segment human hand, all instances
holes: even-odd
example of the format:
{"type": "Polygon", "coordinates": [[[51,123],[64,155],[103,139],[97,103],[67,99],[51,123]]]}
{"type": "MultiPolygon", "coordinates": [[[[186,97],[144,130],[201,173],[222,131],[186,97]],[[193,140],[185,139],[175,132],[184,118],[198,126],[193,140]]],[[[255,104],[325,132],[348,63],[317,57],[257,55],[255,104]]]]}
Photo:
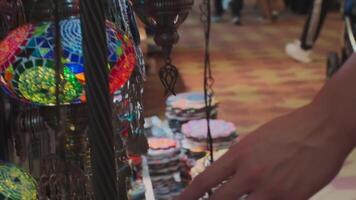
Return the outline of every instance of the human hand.
{"type": "Polygon", "coordinates": [[[354,142],[350,142],[350,138],[346,135],[335,134],[338,130],[333,128],[328,116],[323,110],[316,109],[312,106],[307,106],[292,113],[274,120],[247,136],[234,146],[221,158],[217,161],[204,172],[195,178],[192,183],[182,194],[178,199],[181,200],[195,200],[202,196],[211,189],[225,181],[227,181],[211,195],[211,200],[235,200],[240,198],[248,193],[248,200],[262,200],[277,199],[300,200],[307,199],[312,196],[330,182],[336,175],[339,171],[346,157],[354,147],[354,142]]]}

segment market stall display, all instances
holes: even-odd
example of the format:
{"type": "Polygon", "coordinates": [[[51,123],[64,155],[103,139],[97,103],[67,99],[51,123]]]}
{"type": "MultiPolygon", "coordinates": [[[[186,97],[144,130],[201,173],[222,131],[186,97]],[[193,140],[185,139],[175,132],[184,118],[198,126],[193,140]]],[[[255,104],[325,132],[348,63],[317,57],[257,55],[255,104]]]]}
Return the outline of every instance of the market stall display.
{"type": "MultiPolygon", "coordinates": [[[[183,148],[189,149],[191,151],[196,152],[207,151],[207,145],[206,143],[207,139],[207,122],[204,118],[204,120],[194,120],[190,121],[182,126],[182,132],[184,136],[182,143],[183,148]]],[[[229,148],[235,141],[238,135],[235,125],[233,123],[222,120],[211,120],[210,122],[211,128],[211,132],[213,140],[213,145],[216,150],[220,149],[229,148]]]]}
{"type": "MultiPolygon", "coordinates": [[[[13,189],[16,183],[27,183],[23,177],[28,178],[29,188],[21,195],[28,199],[50,199],[61,196],[69,198],[84,198],[126,199],[127,189],[131,188],[129,199],[154,199],[174,199],[191,179],[190,170],[193,162],[181,145],[181,137],[176,137],[177,133],[181,136],[181,125],[193,120],[216,118],[218,103],[214,98],[211,102],[213,79],[212,75],[205,74],[204,93],[198,92],[183,93],[167,100],[167,117],[171,126],[166,121],[159,127],[154,127],[151,131],[150,147],[147,157],[141,157],[145,152],[143,125],[142,105],[141,101],[145,71],[142,54],[139,48],[140,38],[132,11],[134,9],[147,26],[154,28],[156,43],[163,48],[164,65],[158,73],[167,93],[175,94],[174,89],[178,72],[170,56],[172,47],[178,40],[177,28],[186,18],[193,4],[194,0],[170,0],[162,4],[158,1],[129,1],[119,0],[106,2],[109,9],[102,9],[97,0],[92,3],[76,0],[43,1],[30,0],[23,11],[29,19],[16,25],[0,44],[0,84],[8,96],[16,99],[15,103],[23,104],[24,108],[18,109],[19,116],[24,116],[22,112],[40,107],[38,114],[49,127],[53,129],[55,136],[48,140],[46,133],[38,136],[32,125],[36,123],[34,115],[25,118],[31,128],[31,136],[25,143],[26,147],[37,143],[49,148],[55,146],[50,159],[35,166],[31,163],[35,157],[41,160],[49,158],[46,151],[38,153],[21,151],[19,143],[21,136],[15,139],[16,149],[11,149],[11,153],[19,153],[18,157],[27,156],[30,166],[25,166],[37,177],[28,176],[15,166],[9,166],[9,181],[2,185],[10,184],[8,188],[13,189]],[[74,177],[80,177],[85,174],[89,178],[73,182],[74,177]],[[80,185],[80,195],[76,190],[72,190],[73,185],[80,185]],[[35,179],[39,180],[38,185],[30,183],[35,179]],[[110,97],[114,94],[114,107],[110,97]],[[51,181],[47,181],[42,177],[51,177],[51,181]],[[130,179],[132,187],[126,187],[130,179]],[[154,193],[156,197],[152,198],[147,196],[154,193]],[[114,113],[114,123],[110,122],[114,113]],[[95,18],[89,17],[94,13],[95,18]]],[[[202,5],[202,20],[206,27],[210,23],[208,13],[209,6],[205,0],[202,5]]],[[[22,198],[9,196],[4,188],[0,188],[1,198],[14,199],[22,198]]],[[[206,47],[205,72],[210,70],[208,50],[206,47]]],[[[21,0],[17,0],[18,6],[22,7],[21,0]]],[[[205,30],[206,36],[209,31],[205,30]]]]}
{"type": "MultiPolygon", "coordinates": [[[[191,120],[205,119],[206,114],[205,105],[204,94],[200,92],[188,92],[186,93],[181,93],[175,96],[169,96],[166,101],[166,116],[170,127],[174,133],[181,133],[181,125],[191,120]]],[[[217,100],[213,99],[211,111],[211,117],[216,119],[218,112],[218,104],[217,100]]]]}
{"type": "MultiPolygon", "coordinates": [[[[200,174],[201,173],[210,165],[209,162],[209,158],[208,156],[204,156],[204,157],[196,161],[194,165],[191,170],[191,175],[193,178],[200,174]]],[[[223,149],[214,152],[214,161],[216,161],[217,160],[227,152],[227,149],[223,149]]]]}
{"type": "MultiPolygon", "coordinates": [[[[38,23],[24,25],[10,32],[5,39],[0,42],[0,83],[7,94],[24,102],[42,105],[55,105],[56,101],[55,54],[55,42],[54,23],[50,22],[42,22],[38,23]]],[[[84,88],[86,84],[84,73],[84,62],[82,45],[81,24],[78,18],[60,20],[61,44],[61,64],[63,64],[63,73],[60,78],[61,84],[59,98],[61,104],[69,104],[86,102],[86,98],[84,88]]],[[[107,55],[110,72],[109,76],[110,88],[110,92],[113,93],[124,85],[130,77],[136,63],[136,59],[133,44],[129,37],[117,29],[113,23],[107,21],[106,26],[107,44],[108,48],[107,55]]]]}
{"type": "Polygon", "coordinates": [[[172,139],[164,138],[149,138],[149,150],[147,156],[147,161],[154,191],[156,199],[172,199],[180,194],[182,187],[180,180],[180,148],[176,141],[172,139]]]}
{"type": "Polygon", "coordinates": [[[128,191],[128,195],[130,200],[144,200],[145,198],[145,187],[142,181],[135,181],[130,185],[132,185],[130,190],[128,191]]]}

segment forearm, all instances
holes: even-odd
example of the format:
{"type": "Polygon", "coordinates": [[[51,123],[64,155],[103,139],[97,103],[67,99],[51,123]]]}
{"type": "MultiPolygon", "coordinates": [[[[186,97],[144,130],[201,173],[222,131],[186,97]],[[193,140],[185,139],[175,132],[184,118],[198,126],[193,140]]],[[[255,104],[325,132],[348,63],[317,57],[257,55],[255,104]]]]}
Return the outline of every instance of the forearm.
{"type": "Polygon", "coordinates": [[[196,178],[179,198],[181,200],[196,200],[208,191],[225,181],[219,189],[215,190],[211,200],[230,199],[238,199],[248,193],[248,199],[288,199],[293,200],[308,199],[332,180],[340,170],[347,156],[353,149],[356,143],[356,87],[356,53],[350,59],[336,75],[327,83],[310,104],[293,112],[270,121],[241,140],[235,145],[221,158],[196,178]]]}
{"type": "Polygon", "coordinates": [[[345,143],[351,147],[354,148],[356,144],[356,54],[353,54],[350,58],[342,67],[339,71],[332,79],[328,81],[310,105],[318,114],[320,118],[325,121],[322,123],[327,123],[326,128],[330,129],[333,133],[338,135],[340,137],[345,137],[345,143]]]}

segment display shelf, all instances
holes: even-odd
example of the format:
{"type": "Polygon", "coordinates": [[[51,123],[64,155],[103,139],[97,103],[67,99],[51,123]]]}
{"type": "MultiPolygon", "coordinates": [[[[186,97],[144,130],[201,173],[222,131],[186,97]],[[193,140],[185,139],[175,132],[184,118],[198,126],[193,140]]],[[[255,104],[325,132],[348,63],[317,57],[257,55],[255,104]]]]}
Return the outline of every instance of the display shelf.
{"type": "Polygon", "coordinates": [[[145,188],[145,199],[148,200],[155,200],[153,189],[153,187],[149,172],[149,170],[146,157],[144,156],[142,156],[142,171],[143,181],[145,188]]]}

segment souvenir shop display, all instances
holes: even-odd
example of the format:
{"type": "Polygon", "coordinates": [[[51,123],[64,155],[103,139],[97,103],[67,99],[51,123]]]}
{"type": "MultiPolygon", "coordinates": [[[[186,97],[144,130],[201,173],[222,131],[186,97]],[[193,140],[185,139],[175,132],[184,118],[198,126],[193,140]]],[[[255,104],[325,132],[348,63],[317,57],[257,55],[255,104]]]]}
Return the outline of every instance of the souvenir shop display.
{"type": "MultiPolygon", "coordinates": [[[[0,65],[1,83],[8,94],[25,102],[33,103],[43,105],[55,105],[56,101],[55,54],[54,22],[40,22],[23,25],[9,33],[5,39],[0,42],[0,65]]],[[[84,90],[85,82],[84,65],[80,19],[63,19],[59,23],[61,35],[60,39],[62,48],[62,53],[61,57],[63,66],[63,75],[61,75],[61,85],[59,97],[61,104],[68,104],[85,102],[86,98],[84,90]]],[[[110,85],[110,92],[112,93],[121,88],[127,82],[130,77],[135,65],[135,54],[132,42],[127,36],[117,29],[113,23],[107,21],[107,26],[106,30],[108,51],[108,60],[110,71],[109,77],[110,85]]]]}
{"type": "MultiPolygon", "coordinates": [[[[195,161],[194,165],[191,169],[190,173],[193,179],[195,177],[204,171],[210,164],[209,157],[207,156],[205,156],[195,161]]],[[[216,161],[217,160],[226,153],[228,149],[221,149],[223,150],[214,151],[214,156],[215,154],[214,161],[216,161]]]]}
{"type": "MultiPolygon", "coordinates": [[[[207,155],[195,161],[194,165],[190,171],[192,178],[194,178],[203,172],[207,169],[207,167],[211,165],[211,163],[209,155],[207,155]]],[[[227,149],[221,149],[223,150],[214,151],[214,162],[216,161],[224,155],[227,151],[227,149]]],[[[210,195],[206,194],[202,197],[198,199],[201,200],[208,200],[210,195]]],[[[218,186],[212,189],[212,191],[213,191],[219,188],[220,186],[219,184],[218,186]]],[[[245,200],[245,198],[241,198],[238,200],[245,200]]]]}
{"type": "MultiPolygon", "coordinates": [[[[180,177],[180,183],[184,188],[188,185],[199,168],[204,169],[201,164],[201,161],[195,162],[202,158],[209,164],[209,158],[207,142],[208,137],[207,132],[207,122],[205,118],[206,113],[205,109],[204,94],[199,92],[188,92],[179,94],[176,96],[169,96],[166,101],[166,120],[161,120],[156,116],[145,119],[145,131],[150,137],[150,150],[147,156],[150,175],[152,182],[156,181],[155,176],[160,170],[165,169],[171,172],[170,169],[179,173],[180,177]],[[153,152],[160,152],[159,155],[169,152],[174,152],[173,148],[176,144],[180,149],[179,163],[176,156],[171,156],[170,160],[161,158],[153,166],[150,157],[153,152]],[[176,126],[172,126],[172,115],[177,120],[181,120],[179,124],[179,128],[176,126]],[[161,148],[167,148],[166,150],[152,151],[156,145],[161,148]],[[165,162],[175,164],[173,168],[165,162]],[[170,161],[171,159],[176,160],[176,163],[170,161]],[[175,137],[180,134],[184,137],[175,137]],[[179,169],[176,168],[179,164],[179,169]],[[173,138],[171,139],[164,139],[166,138],[173,138]],[[167,122],[169,126],[167,128],[167,122]]],[[[213,139],[214,156],[217,153],[216,159],[221,154],[216,151],[225,152],[235,142],[238,135],[235,125],[233,123],[222,120],[212,119],[210,123],[211,134],[213,139]]],[[[213,119],[217,117],[218,109],[218,103],[214,98],[211,111],[213,119]]],[[[154,189],[163,191],[166,189],[164,184],[154,184],[154,189]]],[[[173,178],[169,177],[172,182],[173,178]]]]}
{"type": "Polygon", "coordinates": [[[149,150],[147,156],[147,162],[152,183],[156,199],[172,199],[178,195],[179,195],[182,189],[182,185],[180,179],[180,146],[175,140],[167,138],[149,138],[149,150]]]}
{"type": "MultiPolygon", "coordinates": [[[[194,120],[190,121],[182,126],[182,132],[184,136],[182,143],[183,148],[188,149],[193,152],[197,152],[206,151],[207,149],[206,140],[207,142],[207,122],[204,118],[203,120],[194,120]]],[[[213,146],[215,150],[220,149],[228,148],[235,143],[235,140],[238,136],[236,128],[233,123],[222,120],[212,120],[210,121],[212,140],[213,138],[213,146]]]]}
{"type": "Polygon", "coordinates": [[[128,199],[131,200],[145,200],[145,186],[142,181],[134,181],[136,182],[132,182],[131,188],[128,192],[128,199]]]}
{"type": "MultiPolygon", "coordinates": [[[[131,9],[126,0],[112,0],[108,1],[115,9],[102,11],[100,7],[78,0],[27,0],[25,10],[15,9],[24,12],[29,19],[24,23],[16,23],[0,42],[0,83],[5,93],[11,97],[15,113],[11,113],[16,120],[12,133],[8,133],[16,144],[13,149],[9,149],[11,154],[20,157],[22,165],[30,168],[29,172],[39,181],[34,187],[38,193],[36,199],[70,198],[92,199],[98,196],[117,199],[126,199],[126,181],[130,175],[128,151],[140,154],[147,152],[147,142],[143,132],[142,97],[144,73],[143,57],[139,47],[139,36],[135,31],[136,26],[131,9]],[[86,14],[98,12],[94,20],[103,19],[102,24],[91,21],[86,14]],[[97,187],[103,182],[112,184],[106,188],[97,187]],[[115,93],[113,106],[110,96],[115,93]],[[87,40],[94,35],[95,40],[87,40]],[[101,33],[106,37],[95,35],[101,33]],[[98,167],[98,164],[106,168],[98,167]]],[[[11,162],[17,163],[18,159],[8,156],[11,162]]],[[[21,0],[17,0],[18,5],[22,5],[21,0]]]]}
{"type": "MultiPolygon", "coordinates": [[[[192,180],[191,171],[191,169],[194,165],[195,161],[191,159],[188,155],[184,154],[182,154],[180,158],[180,176],[182,184],[185,187],[189,185],[192,180]]],[[[184,152],[183,149],[182,151],[184,152]]],[[[206,155],[205,153],[204,155],[206,155]]]]}
{"type": "MultiPolygon", "coordinates": [[[[171,52],[179,37],[177,30],[187,17],[195,0],[154,0],[150,1],[126,0],[107,0],[104,6],[100,0],[85,1],[81,0],[26,0],[23,7],[21,0],[17,0],[13,5],[19,7],[4,15],[0,12],[0,22],[7,18],[6,24],[0,24],[4,29],[0,30],[0,85],[11,101],[11,118],[15,119],[8,133],[8,161],[20,165],[0,163],[0,199],[18,200],[23,199],[113,199],[124,200],[128,198],[137,200],[147,198],[149,192],[154,193],[155,199],[175,199],[192,179],[190,171],[195,162],[187,155],[187,151],[199,149],[203,156],[210,151],[209,156],[213,157],[213,148],[227,148],[237,136],[235,126],[217,119],[218,103],[213,97],[213,80],[209,63],[209,54],[210,4],[208,0],[204,0],[201,6],[206,48],[204,66],[204,91],[178,94],[167,99],[166,121],[159,122],[155,118],[144,130],[144,124],[142,96],[145,77],[145,65],[140,45],[140,37],[133,10],[144,24],[155,31],[155,42],[162,47],[164,65],[159,72],[160,79],[165,88],[165,92],[175,94],[174,88],[179,72],[172,63],[171,52]],[[176,140],[176,134],[185,135],[184,141],[176,140]],[[200,132],[196,130],[195,123],[201,128],[200,132]],[[147,185],[147,175],[151,183],[147,185]],[[150,137],[148,141],[146,137],[147,132],[150,137]],[[205,123],[198,121],[204,119],[205,123]]],[[[0,11],[4,10],[3,4],[6,0],[0,0],[0,11]]]]}
{"type": "MultiPolygon", "coordinates": [[[[166,112],[165,114],[171,129],[175,133],[181,133],[181,125],[189,121],[194,120],[204,119],[206,115],[205,104],[204,93],[198,92],[188,92],[186,93],[182,93],[175,95],[177,96],[172,95],[167,98],[166,103],[166,112]]],[[[217,117],[218,113],[218,104],[217,100],[213,98],[213,101],[211,106],[211,110],[210,114],[213,119],[217,117]]]]}

